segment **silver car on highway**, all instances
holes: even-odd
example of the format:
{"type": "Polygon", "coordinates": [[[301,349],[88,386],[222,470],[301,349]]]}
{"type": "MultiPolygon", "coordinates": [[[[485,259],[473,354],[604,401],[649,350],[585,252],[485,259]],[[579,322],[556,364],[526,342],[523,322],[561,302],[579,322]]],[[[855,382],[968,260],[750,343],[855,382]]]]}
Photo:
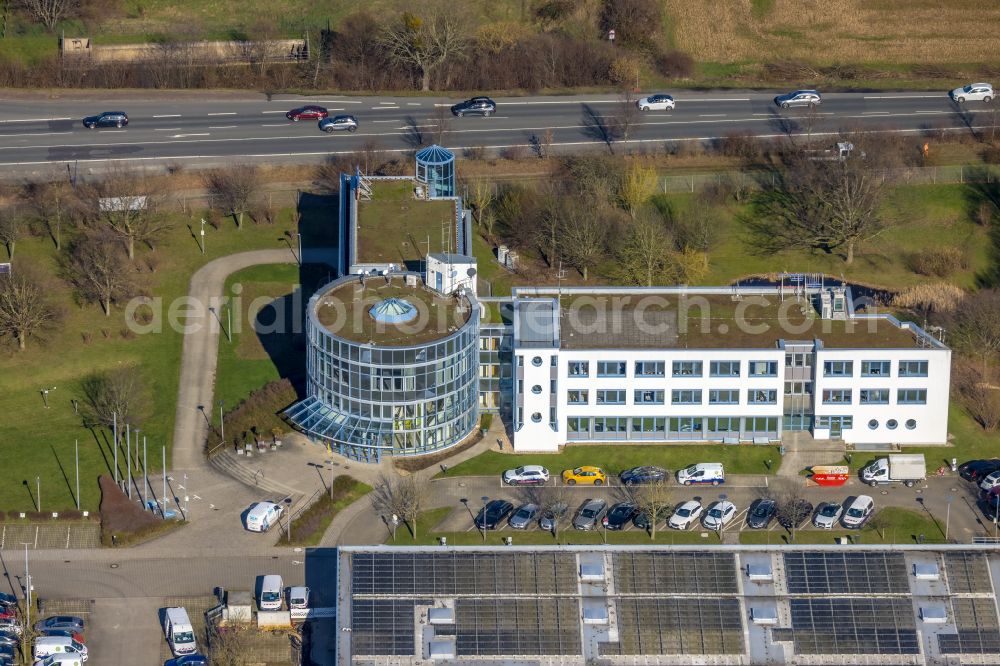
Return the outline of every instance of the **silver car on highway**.
{"type": "Polygon", "coordinates": [[[963,103],[967,101],[981,101],[987,103],[991,102],[994,97],[993,86],[988,83],[973,83],[950,91],[949,96],[955,101],[959,103],[963,103]]]}

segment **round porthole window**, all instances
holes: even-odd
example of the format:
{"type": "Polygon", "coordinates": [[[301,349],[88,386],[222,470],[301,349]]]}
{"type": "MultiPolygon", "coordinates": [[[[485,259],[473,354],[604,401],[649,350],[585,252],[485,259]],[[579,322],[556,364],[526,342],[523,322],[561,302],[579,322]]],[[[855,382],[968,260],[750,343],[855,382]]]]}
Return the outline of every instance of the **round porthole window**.
{"type": "Polygon", "coordinates": [[[889,419],[886,424],[888,429],[893,430],[897,428],[898,426],[898,421],[894,419],[889,419]]]}
{"type": "Polygon", "coordinates": [[[540,412],[536,412],[531,415],[531,420],[536,423],[537,423],[541,422],[542,418],[542,416],[540,412]]]}
{"type": "Polygon", "coordinates": [[[917,424],[917,422],[913,419],[909,419],[905,422],[905,426],[908,430],[912,430],[916,428],[917,424]]]}
{"type": "Polygon", "coordinates": [[[531,361],[533,366],[538,367],[542,366],[543,360],[540,356],[535,356],[537,357],[533,357],[532,361],[531,361]]]}
{"type": "Polygon", "coordinates": [[[534,385],[531,390],[533,394],[537,394],[535,395],[541,394],[542,390],[542,389],[541,385],[534,385]]]}
{"type": "Polygon", "coordinates": [[[878,420],[873,419],[868,422],[868,427],[873,430],[877,429],[879,427],[879,423],[878,420]]]}

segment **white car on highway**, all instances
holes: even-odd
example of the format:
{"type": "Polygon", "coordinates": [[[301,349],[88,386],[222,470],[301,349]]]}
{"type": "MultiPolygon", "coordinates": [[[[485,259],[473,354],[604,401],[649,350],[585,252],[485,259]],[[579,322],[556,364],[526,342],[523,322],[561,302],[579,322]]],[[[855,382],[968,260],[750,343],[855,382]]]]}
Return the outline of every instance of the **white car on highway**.
{"type": "Polygon", "coordinates": [[[636,103],[637,107],[642,111],[661,110],[673,110],[675,107],[675,102],[672,96],[667,94],[655,94],[639,99],[636,103]]]}
{"type": "Polygon", "coordinates": [[[719,530],[734,518],[736,514],[736,507],[732,502],[726,501],[719,501],[712,504],[703,517],[702,522],[705,528],[710,529],[719,530]]]}
{"type": "Polygon", "coordinates": [[[698,519],[702,512],[702,504],[694,499],[683,503],[677,507],[668,521],[668,526],[674,529],[683,530],[687,528],[698,519]]]}
{"type": "Polygon", "coordinates": [[[987,103],[991,102],[994,97],[993,86],[988,83],[973,83],[950,91],[949,96],[955,101],[959,103],[963,103],[967,101],[981,101],[987,103]]]}

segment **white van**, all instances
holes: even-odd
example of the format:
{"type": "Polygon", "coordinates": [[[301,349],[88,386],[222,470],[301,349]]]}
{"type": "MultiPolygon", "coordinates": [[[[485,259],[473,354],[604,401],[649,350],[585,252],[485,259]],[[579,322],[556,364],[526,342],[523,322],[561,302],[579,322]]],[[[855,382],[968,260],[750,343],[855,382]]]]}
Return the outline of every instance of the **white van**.
{"type": "Polygon", "coordinates": [[[163,624],[164,633],[169,646],[175,656],[197,653],[197,646],[194,631],[186,611],[183,607],[171,607],[165,609],[163,624]]]}
{"type": "Polygon", "coordinates": [[[282,610],[284,588],[283,581],[280,575],[264,575],[261,585],[260,594],[258,601],[259,609],[263,611],[282,610]]]}
{"type": "Polygon", "coordinates": [[[266,532],[273,525],[278,522],[283,511],[283,507],[279,504],[268,501],[263,501],[254,505],[248,513],[246,520],[246,528],[251,531],[262,532],[266,532]]]}
{"type": "Polygon", "coordinates": [[[724,468],[722,463],[698,463],[677,472],[677,480],[681,485],[702,484],[710,484],[714,486],[724,483],[725,479],[724,468]]]}
{"type": "Polygon", "coordinates": [[[82,666],[83,662],[82,655],[61,653],[62,654],[54,654],[34,661],[34,666],[82,666]]]}
{"type": "Polygon", "coordinates": [[[33,651],[33,655],[36,660],[52,655],[67,654],[78,656],[83,661],[87,661],[88,657],[87,647],[83,644],[70,637],[56,636],[40,636],[34,639],[33,651]]]}

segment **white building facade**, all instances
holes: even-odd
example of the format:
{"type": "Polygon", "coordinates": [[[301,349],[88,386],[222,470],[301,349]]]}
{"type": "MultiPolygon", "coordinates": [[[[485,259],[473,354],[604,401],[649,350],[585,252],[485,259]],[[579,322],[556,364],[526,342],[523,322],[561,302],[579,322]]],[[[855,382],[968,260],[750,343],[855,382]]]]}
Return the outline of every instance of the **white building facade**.
{"type": "MultiPolygon", "coordinates": [[[[647,338],[631,347],[629,331],[620,329],[617,335],[590,336],[565,329],[572,323],[559,301],[534,290],[531,297],[514,296],[513,445],[518,451],[553,451],[563,444],[577,442],[777,442],[785,431],[809,431],[817,439],[839,439],[849,443],[941,444],[946,443],[950,372],[950,349],[918,328],[884,315],[856,315],[852,306],[834,315],[836,334],[762,339],[760,347],[744,344],[725,349],[722,336],[693,336],[681,342],[666,334],[661,348],[647,338]],[[855,325],[858,335],[843,333],[855,325]],[[590,338],[601,345],[588,347],[590,338]]],[[[823,324],[819,294],[805,294],[800,301],[816,304],[815,325],[823,324]]],[[[774,297],[777,291],[763,287],[748,295],[774,297]]],[[[685,289],[685,295],[698,295],[698,289],[685,289]]],[[[718,298],[719,290],[704,290],[718,298]]]]}

